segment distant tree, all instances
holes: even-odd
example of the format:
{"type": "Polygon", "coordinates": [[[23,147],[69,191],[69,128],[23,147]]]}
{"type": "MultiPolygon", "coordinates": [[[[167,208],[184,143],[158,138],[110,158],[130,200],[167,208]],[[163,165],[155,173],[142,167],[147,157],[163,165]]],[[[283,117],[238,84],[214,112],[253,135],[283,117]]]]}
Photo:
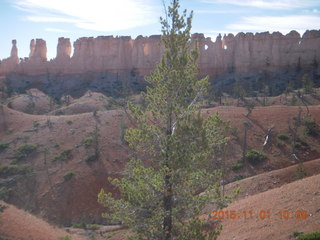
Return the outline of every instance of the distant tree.
{"type": "Polygon", "coordinates": [[[313,93],[314,84],[312,80],[308,74],[304,74],[302,78],[302,82],[304,90],[305,93],[308,94],[313,93]]]}
{"type": "Polygon", "coordinates": [[[215,239],[219,231],[212,227],[206,229],[207,219],[198,218],[206,204],[211,203],[219,206],[225,202],[220,193],[220,183],[221,175],[216,169],[215,162],[228,140],[224,135],[228,127],[228,123],[222,121],[219,115],[212,115],[205,119],[202,117],[197,103],[206,92],[208,85],[208,78],[198,80],[198,53],[197,48],[193,49],[190,33],[191,27],[192,13],[187,17],[186,9],[181,16],[179,10],[179,0],[174,0],[169,8],[165,19],[161,18],[163,37],[164,53],[160,62],[150,76],[146,79],[150,85],[143,96],[147,104],[146,110],[129,102],[130,115],[136,127],[127,129],[125,138],[129,145],[135,152],[135,159],[131,160],[125,169],[123,178],[110,180],[119,190],[122,198],[118,200],[114,199],[111,193],[105,193],[102,189],[99,195],[99,202],[105,205],[111,212],[105,215],[114,220],[130,227],[136,235],[129,239],[149,240],[198,240],[215,239]]]}

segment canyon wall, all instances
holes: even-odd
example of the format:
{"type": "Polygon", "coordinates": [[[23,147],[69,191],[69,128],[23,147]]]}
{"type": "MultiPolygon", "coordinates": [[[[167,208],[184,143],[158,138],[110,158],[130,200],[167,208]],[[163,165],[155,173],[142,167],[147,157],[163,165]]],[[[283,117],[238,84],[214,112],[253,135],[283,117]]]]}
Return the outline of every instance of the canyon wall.
{"type": "MultiPolygon", "coordinates": [[[[53,84],[56,79],[59,86],[72,87],[77,83],[65,83],[71,79],[81,84],[89,81],[91,83],[100,78],[99,84],[107,84],[109,88],[121,81],[129,86],[138,85],[143,81],[143,77],[151,71],[160,59],[162,51],[160,35],[146,37],[139,36],[135,39],[128,37],[101,36],[96,38],[86,37],[76,40],[73,45],[74,51],[71,57],[71,44],[68,38],[58,38],[57,55],[55,59],[48,61],[46,54],[47,50],[45,41],[41,39],[31,40],[29,57],[19,61],[16,43],[14,39],[10,58],[0,61],[0,76],[8,76],[17,88],[27,88],[29,84],[53,84]],[[67,80],[63,76],[69,76],[67,80]],[[48,76],[45,80],[43,76],[48,76]]],[[[271,33],[267,32],[254,34],[250,33],[239,33],[235,36],[231,34],[223,36],[219,35],[214,42],[209,38],[205,38],[203,34],[193,34],[192,39],[198,39],[200,54],[199,64],[201,75],[210,75],[212,79],[228,73],[245,73],[256,71],[276,72],[284,69],[288,71],[318,69],[320,60],[320,30],[311,30],[304,33],[302,37],[295,30],[286,35],[277,32],[271,33]]]]}

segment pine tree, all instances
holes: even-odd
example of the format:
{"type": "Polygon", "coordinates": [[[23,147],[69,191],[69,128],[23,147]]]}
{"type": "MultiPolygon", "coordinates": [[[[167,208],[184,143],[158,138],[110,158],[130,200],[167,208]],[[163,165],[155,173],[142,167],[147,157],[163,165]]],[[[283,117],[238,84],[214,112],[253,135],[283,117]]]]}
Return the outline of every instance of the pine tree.
{"type": "Polygon", "coordinates": [[[146,109],[129,103],[130,116],[135,123],[134,127],[127,130],[125,138],[129,145],[135,152],[135,159],[131,160],[126,167],[123,178],[110,180],[120,190],[121,200],[114,199],[111,193],[105,193],[102,189],[99,195],[99,202],[106,206],[110,212],[104,215],[129,227],[136,234],[129,239],[149,240],[153,239],[162,240],[180,239],[187,240],[196,240],[214,239],[217,234],[213,228],[206,231],[203,230],[208,219],[199,219],[198,217],[206,204],[221,204],[223,200],[220,195],[220,185],[221,173],[216,170],[216,160],[223,149],[228,139],[224,134],[229,125],[216,114],[205,118],[201,115],[198,104],[207,90],[208,84],[208,77],[198,80],[198,50],[190,34],[192,18],[192,12],[188,17],[185,9],[180,16],[179,9],[179,0],[173,0],[172,5],[168,7],[167,18],[161,18],[162,28],[162,43],[164,47],[164,52],[162,58],[150,76],[146,78],[150,86],[142,96],[147,103],[146,109]]]}

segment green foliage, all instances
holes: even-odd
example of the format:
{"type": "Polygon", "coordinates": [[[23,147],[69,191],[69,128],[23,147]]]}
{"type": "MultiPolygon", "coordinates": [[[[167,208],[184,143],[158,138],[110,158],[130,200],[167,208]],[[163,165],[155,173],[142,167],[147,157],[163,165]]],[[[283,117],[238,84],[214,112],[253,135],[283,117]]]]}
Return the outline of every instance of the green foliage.
{"type": "Polygon", "coordinates": [[[16,150],[14,156],[18,161],[26,159],[30,154],[34,152],[37,147],[37,145],[33,144],[22,144],[24,145],[20,145],[16,150]]]}
{"type": "Polygon", "coordinates": [[[301,235],[302,233],[302,232],[295,230],[297,231],[293,231],[293,237],[295,237],[295,238],[301,235]]]}
{"type": "Polygon", "coordinates": [[[318,125],[317,124],[314,119],[310,118],[307,118],[303,119],[302,123],[304,126],[304,132],[309,135],[314,136],[316,136],[320,134],[320,129],[318,125]]]}
{"type": "Polygon", "coordinates": [[[305,93],[307,93],[308,94],[313,92],[314,90],[313,91],[314,84],[312,80],[308,74],[304,74],[306,75],[303,75],[302,79],[302,83],[304,88],[305,93]]]}
{"type": "Polygon", "coordinates": [[[232,165],[231,168],[233,171],[236,171],[243,168],[244,166],[243,162],[239,162],[237,163],[232,165]]]}
{"type": "Polygon", "coordinates": [[[5,142],[0,142],[0,153],[4,151],[9,147],[9,143],[5,142]]]}
{"type": "Polygon", "coordinates": [[[32,173],[33,171],[33,170],[30,166],[26,165],[4,165],[0,166],[0,176],[2,177],[6,177],[16,175],[27,175],[32,173]]]}
{"type": "Polygon", "coordinates": [[[64,180],[66,181],[69,181],[70,180],[74,177],[75,173],[71,171],[67,172],[64,176],[64,180]]]}
{"type": "Polygon", "coordinates": [[[251,163],[249,164],[256,165],[260,163],[267,158],[265,154],[257,150],[253,149],[252,149],[246,152],[246,159],[251,163]]]}
{"type": "Polygon", "coordinates": [[[68,235],[60,237],[59,236],[59,240],[72,240],[72,238],[68,235]]]}
{"type": "Polygon", "coordinates": [[[34,128],[38,128],[40,125],[41,124],[37,121],[33,121],[33,126],[34,128]]]}
{"type": "Polygon", "coordinates": [[[319,240],[320,238],[320,232],[311,232],[313,233],[302,234],[297,237],[296,240],[319,240]]]}
{"type": "Polygon", "coordinates": [[[279,134],[277,135],[278,139],[285,141],[289,139],[289,136],[286,134],[279,134]]]}
{"type": "Polygon", "coordinates": [[[60,145],[56,143],[56,144],[53,145],[54,148],[60,148],[60,145]]]}
{"type": "Polygon", "coordinates": [[[12,189],[5,187],[0,187],[0,200],[7,201],[12,190],[12,189]]]}
{"type": "Polygon", "coordinates": [[[89,148],[93,143],[94,142],[94,138],[92,137],[87,137],[89,138],[85,138],[82,142],[82,143],[85,148],[89,148]]]}
{"type": "Polygon", "coordinates": [[[233,177],[231,181],[232,182],[238,181],[243,179],[246,177],[242,175],[237,175],[233,177]]]}
{"type": "Polygon", "coordinates": [[[72,120],[68,120],[65,122],[69,125],[70,125],[74,122],[72,120]]]}
{"type": "Polygon", "coordinates": [[[59,160],[60,161],[64,161],[69,160],[72,156],[71,151],[72,153],[72,149],[65,149],[62,151],[52,159],[55,161],[59,160]]]}
{"type": "Polygon", "coordinates": [[[85,158],[85,160],[88,164],[89,163],[97,160],[98,159],[98,155],[95,153],[93,153],[89,155],[85,158]]]}
{"type": "Polygon", "coordinates": [[[305,177],[306,175],[305,169],[303,163],[299,163],[295,172],[295,178],[297,179],[301,179],[305,177]]]}
{"type": "Polygon", "coordinates": [[[85,229],[86,228],[86,224],[83,222],[79,223],[75,223],[71,226],[74,228],[80,228],[85,229]]]}
{"type": "Polygon", "coordinates": [[[108,179],[121,192],[121,199],[117,200],[109,193],[105,193],[103,188],[99,194],[99,201],[111,211],[103,215],[115,222],[119,222],[131,228],[135,235],[132,239],[147,240],[152,239],[157,240],[214,239],[219,230],[215,229],[204,230],[204,221],[197,218],[207,203],[222,205],[227,200],[220,196],[220,186],[221,172],[215,170],[216,162],[219,158],[228,140],[225,135],[230,125],[223,121],[218,114],[212,115],[204,119],[201,114],[198,103],[207,92],[208,78],[198,80],[198,52],[197,47],[193,48],[190,34],[192,14],[188,17],[185,10],[181,16],[179,12],[179,1],[175,0],[169,8],[167,18],[161,19],[162,25],[162,43],[164,47],[164,53],[161,60],[154,71],[146,79],[149,84],[146,93],[141,94],[147,106],[143,107],[128,103],[130,117],[136,127],[127,129],[124,138],[135,153],[136,159],[132,159],[126,166],[123,179],[108,179]]]}

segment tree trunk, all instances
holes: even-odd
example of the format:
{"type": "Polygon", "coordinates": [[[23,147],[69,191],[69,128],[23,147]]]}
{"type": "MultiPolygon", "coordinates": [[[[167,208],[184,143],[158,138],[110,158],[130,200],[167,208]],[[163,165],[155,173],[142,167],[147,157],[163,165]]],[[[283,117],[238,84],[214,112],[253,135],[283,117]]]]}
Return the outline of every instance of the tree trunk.
{"type": "Polygon", "coordinates": [[[172,238],[172,188],[171,177],[168,173],[165,177],[165,185],[164,202],[164,206],[165,214],[163,223],[164,239],[165,240],[171,240],[172,238]]]}

